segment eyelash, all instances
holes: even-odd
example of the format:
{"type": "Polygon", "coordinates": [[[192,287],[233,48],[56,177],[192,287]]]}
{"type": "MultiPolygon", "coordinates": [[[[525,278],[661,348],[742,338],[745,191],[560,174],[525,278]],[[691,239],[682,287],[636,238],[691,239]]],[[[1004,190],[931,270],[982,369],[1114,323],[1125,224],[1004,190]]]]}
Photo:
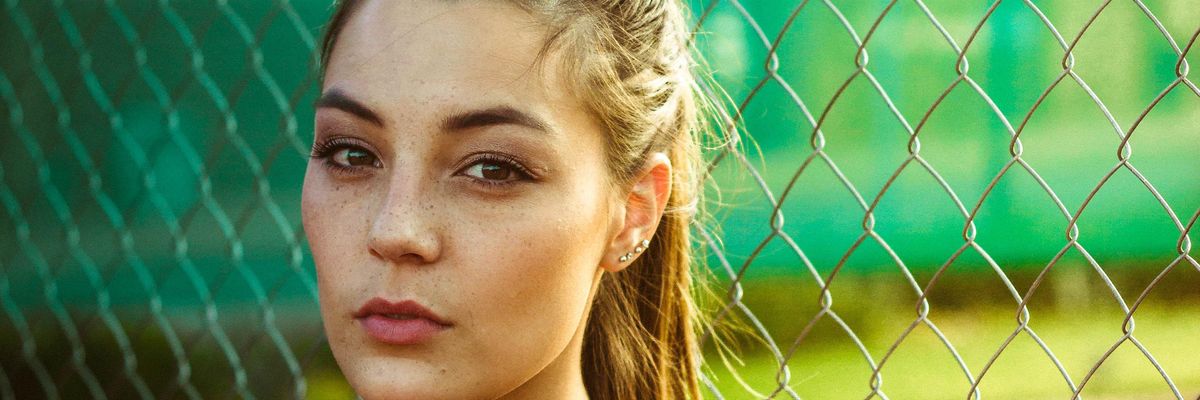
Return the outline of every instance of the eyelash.
{"type": "Polygon", "coordinates": [[[360,172],[365,168],[358,166],[346,166],[334,162],[331,156],[340,150],[347,149],[361,150],[370,154],[375,157],[374,152],[363,145],[357,140],[346,137],[334,137],[322,142],[318,142],[314,144],[310,157],[314,159],[321,159],[325,165],[337,174],[346,175],[352,175],[360,172]]]}
{"type": "Polygon", "coordinates": [[[462,174],[462,172],[478,164],[485,162],[495,163],[509,169],[514,173],[518,175],[517,179],[505,181],[498,181],[468,177],[479,184],[489,187],[502,187],[536,179],[536,175],[513,156],[501,153],[478,153],[463,167],[458,169],[457,174],[462,174]]]}
{"type": "MultiPolygon", "coordinates": [[[[518,175],[517,179],[506,181],[497,181],[477,178],[468,176],[475,183],[489,187],[501,187],[536,179],[536,175],[522,164],[516,157],[501,153],[475,153],[470,161],[456,171],[455,175],[464,175],[463,171],[478,164],[485,162],[497,163],[518,175]]],[[[358,166],[346,166],[334,162],[331,156],[341,150],[346,149],[352,149],[365,151],[375,157],[374,153],[364,145],[360,144],[358,140],[346,137],[334,137],[322,142],[318,142],[314,144],[310,158],[323,160],[325,165],[337,174],[349,175],[361,172],[365,168],[358,166]]]]}

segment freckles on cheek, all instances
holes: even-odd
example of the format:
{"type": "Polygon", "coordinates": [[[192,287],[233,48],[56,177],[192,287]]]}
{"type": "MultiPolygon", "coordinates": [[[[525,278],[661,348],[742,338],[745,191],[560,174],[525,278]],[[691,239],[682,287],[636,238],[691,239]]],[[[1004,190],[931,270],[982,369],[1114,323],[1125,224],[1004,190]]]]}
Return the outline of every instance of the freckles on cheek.
{"type": "Polygon", "coordinates": [[[531,270],[530,265],[543,263],[545,255],[537,253],[535,248],[546,239],[536,234],[536,229],[546,229],[548,220],[539,218],[529,211],[530,206],[525,201],[518,204],[502,202],[480,202],[476,200],[448,202],[445,237],[450,241],[445,255],[450,256],[447,261],[469,271],[460,276],[465,284],[461,289],[477,292],[495,300],[508,301],[525,295],[531,270]]]}
{"type": "Polygon", "coordinates": [[[337,271],[343,270],[348,262],[353,263],[355,253],[366,247],[365,240],[370,221],[366,214],[368,195],[361,190],[330,182],[324,177],[318,177],[312,186],[306,186],[302,206],[304,227],[318,272],[317,277],[322,289],[337,289],[333,286],[344,285],[337,271]]]}
{"type": "Polygon", "coordinates": [[[315,226],[320,231],[326,231],[344,224],[337,224],[338,221],[347,221],[343,218],[358,216],[355,220],[365,217],[365,203],[371,197],[369,189],[361,188],[362,184],[351,186],[334,182],[327,177],[321,176],[315,178],[316,183],[305,187],[302,207],[306,221],[311,219],[322,226],[315,226]]]}

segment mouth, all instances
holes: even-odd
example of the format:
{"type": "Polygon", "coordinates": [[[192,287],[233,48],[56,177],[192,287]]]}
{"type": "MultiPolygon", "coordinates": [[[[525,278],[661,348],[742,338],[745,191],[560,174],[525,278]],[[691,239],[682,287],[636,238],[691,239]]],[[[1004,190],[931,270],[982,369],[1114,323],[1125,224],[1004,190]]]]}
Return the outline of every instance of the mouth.
{"type": "Polygon", "coordinates": [[[409,300],[393,302],[377,297],[367,302],[353,315],[354,319],[360,323],[366,334],[376,340],[387,344],[398,345],[411,345],[423,343],[433,339],[438,334],[452,327],[454,325],[415,301],[409,300]]]}

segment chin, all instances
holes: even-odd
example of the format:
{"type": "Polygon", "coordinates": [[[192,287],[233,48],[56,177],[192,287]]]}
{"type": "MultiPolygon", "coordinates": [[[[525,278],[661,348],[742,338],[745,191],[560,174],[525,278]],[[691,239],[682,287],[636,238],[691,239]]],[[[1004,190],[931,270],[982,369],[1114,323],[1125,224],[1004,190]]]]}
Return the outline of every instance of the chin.
{"type": "MultiPolygon", "coordinates": [[[[468,398],[445,387],[439,387],[434,382],[424,381],[404,376],[401,372],[391,373],[380,371],[374,371],[368,376],[361,376],[351,382],[356,393],[364,400],[416,400],[431,399],[429,400],[468,398]]],[[[445,384],[444,380],[438,383],[445,384]]]]}
{"type": "Polygon", "coordinates": [[[403,400],[432,399],[430,400],[456,398],[444,392],[441,393],[424,390],[413,390],[402,385],[370,385],[371,387],[356,390],[357,395],[365,400],[403,400]]]}
{"type": "Polygon", "coordinates": [[[465,392],[464,382],[454,378],[447,369],[413,360],[386,356],[373,356],[371,357],[357,357],[339,363],[349,382],[359,396],[365,400],[409,400],[470,399],[478,397],[465,392]]]}

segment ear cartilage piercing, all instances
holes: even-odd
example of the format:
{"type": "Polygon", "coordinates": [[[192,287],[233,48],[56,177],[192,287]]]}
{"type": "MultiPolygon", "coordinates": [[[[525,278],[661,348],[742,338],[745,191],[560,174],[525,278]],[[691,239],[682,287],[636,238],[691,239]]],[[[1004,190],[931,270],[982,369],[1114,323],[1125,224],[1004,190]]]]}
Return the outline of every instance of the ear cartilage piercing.
{"type": "Polygon", "coordinates": [[[619,257],[619,261],[623,263],[628,261],[634,257],[635,253],[641,253],[647,249],[650,242],[648,239],[643,239],[637,247],[635,247],[633,252],[628,252],[623,255],[619,257]]]}

